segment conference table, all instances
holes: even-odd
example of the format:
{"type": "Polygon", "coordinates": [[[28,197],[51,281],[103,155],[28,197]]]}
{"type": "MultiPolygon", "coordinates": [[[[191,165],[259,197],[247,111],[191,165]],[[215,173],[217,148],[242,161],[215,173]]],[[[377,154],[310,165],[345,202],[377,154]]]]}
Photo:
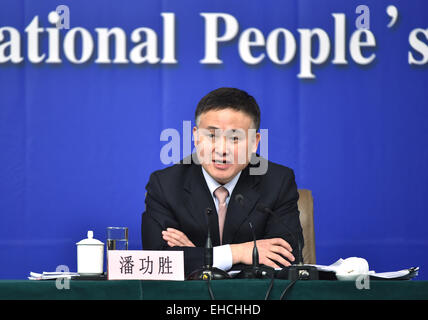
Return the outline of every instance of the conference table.
{"type": "MultiPolygon", "coordinates": [[[[268,279],[233,279],[229,280],[204,281],[200,280],[190,281],[173,281],[109,280],[98,281],[78,280],[70,280],[67,286],[63,285],[58,289],[56,280],[0,280],[0,300],[6,300],[154,300],[209,300],[213,298],[217,300],[264,300],[270,287],[269,300],[278,300],[286,287],[290,284],[290,280],[282,280],[276,279],[272,282],[268,279]],[[208,283],[211,287],[212,296],[209,292],[208,283]]],[[[354,281],[310,280],[299,280],[289,289],[283,299],[288,300],[428,300],[428,281],[408,280],[387,281],[383,280],[371,280],[367,286],[359,289],[354,281]]]]}

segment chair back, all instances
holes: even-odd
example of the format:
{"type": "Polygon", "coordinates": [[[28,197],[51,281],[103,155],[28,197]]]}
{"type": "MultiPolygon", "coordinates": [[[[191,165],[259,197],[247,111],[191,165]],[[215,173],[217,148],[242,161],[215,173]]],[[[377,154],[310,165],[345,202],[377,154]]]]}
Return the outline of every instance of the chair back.
{"type": "Polygon", "coordinates": [[[305,264],[316,264],[315,241],[314,225],[313,206],[313,199],[311,190],[303,189],[298,189],[299,194],[298,207],[300,214],[300,222],[303,230],[304,244],[303,251],[302,249],[303,260],[305,264]]]}

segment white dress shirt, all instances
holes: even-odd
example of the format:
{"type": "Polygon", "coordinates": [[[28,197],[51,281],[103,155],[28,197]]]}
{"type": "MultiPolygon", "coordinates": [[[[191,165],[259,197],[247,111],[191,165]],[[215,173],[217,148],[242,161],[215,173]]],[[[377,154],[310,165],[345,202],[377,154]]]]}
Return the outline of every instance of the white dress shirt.
{"type": "MultiPolygon", "coordinates": [[[[232,193],[237,183],[241,173],[241,170],[229,183],[222,185],[210,176],[202,166],[202,172],[216,207],[217,212],[218,210],[219,202],[217,198],[215,197],[214,192],[217,188],[221,186],[225,187],[228,191],[229,195],[226,199],[226,204],[228,205],[232,193]]],[[[221,245],[213,248],[213,267],[215,267],[226,271],[231,269],[233,263],[232,254],[231,250],[230,245],[221,245]]]]}

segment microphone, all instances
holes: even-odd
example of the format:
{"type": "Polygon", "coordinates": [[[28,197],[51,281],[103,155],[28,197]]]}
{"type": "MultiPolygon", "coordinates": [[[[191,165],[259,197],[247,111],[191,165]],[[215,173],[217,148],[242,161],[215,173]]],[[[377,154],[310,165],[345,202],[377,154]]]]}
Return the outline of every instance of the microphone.
{"type": "Polygon", "coordinates": [[[212,209],[208,207],[205,211],[206,211],[207,225],[207,238],[204,250],[204,263],[203,267],[198,269],[194,271],[188,276],[187,280],[213,280],[226,279],[230,278],[229,274],[223,270],[213,267],[213,249],[211,235],[211,231],[210,217],[212,213],[212,209]]]}
{"type": "Polygon", "coordinates": [[[297,242],[298,249],[297,258],[294,264],[301,265],[303,265],[302,250],[302,248],[300,239],[301,238],[297,239],[296,238],[285,223],[281,220],[279,218],[269,207],[262,205],[264,204],[260,204],[257,206],[257,210],[270,215],[272,216],[282,224],[286,230],[291,236],[293,239],[296,244],[297,242]]]}
{"type": "Polygon", "coordinates": [[[255,269],[259,267],[259,256],[256,242],[256,238],[255,234],[254,229],[251,222],[249,222],[250,230],[251,228],[254,244],[252,256],[253,268],[255,269]]]}
{"type": "MultiPolygon", "coordinates": [[[[252,235],[254,244],[252,254],[252,265],[250,268],[246,267],[233,278],[241,279],[264,278],[272,278],[268,275],[274,273],[274,269],[270,267],[266,266],[259,266],[259,256],[258,252],[256,239],[255,230],[251,221],[250,220],[249,225],[252,235]]],[[[240,194],[235,195],[235,200],[244,208],[244,197],[240,194]]]]}
{"type": "Polygon", "coordinates": [[[211,236],[210,225],[210,220],[209,218],[212,213],[212,209],[208,207],[207,209],[206,207],[207,221],[207,237],[205,246],[204,251],[204,264],[207,269],[212,268],[213,262],[213,249],[211,236]]]}
{"type": "Polygon", "coordinates": [[[272,216],[277,220],[278,220],[291,236],[296,243],[298,247],[298,251],[297,258],[294,264],[288,267],[284,267],[277,275],[277,278],[292,280],[294,281],[299,280],[318,280],[318,270],[313,266],[304,265],[302,255],[302,247],[301,243],[300,238],[297,239],[287,226],[269,207],[260,204],[257,206],[257,210],[268,214],[272,216]]]}

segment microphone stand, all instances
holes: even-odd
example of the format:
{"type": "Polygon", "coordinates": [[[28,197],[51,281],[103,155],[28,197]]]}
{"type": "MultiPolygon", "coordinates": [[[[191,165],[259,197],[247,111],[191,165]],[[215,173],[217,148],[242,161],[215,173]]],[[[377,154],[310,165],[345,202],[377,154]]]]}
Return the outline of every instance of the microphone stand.
{"type": "Polygon", "coordinates": [[[254,229],[251,222],[248,222],[252,232],[254,244],[252,255],[252,265],[241,270],[234,278],[239,279],[271,279],[274,274],[274,268],[268,266],[260,265],[259,262],[259,257],[254,229]]]}
{"type": "MultiPolygon", "coordinates": [[[[251,230],[253,238],[254,243],[252,255],[252,267],[247,267],[240,271],[234,278],[239,279],[250,279],[259,278],[257,279],[269,278],[269,279],[273,278],[274,272],[274,268],[266,266],[259,266],[259,256],[256,241],[255,231],[251,222],[249,222],[249,226],[251,230]]],[[[242,208],[244,205],[244,197],[239,193],[234,199],[239,202],[242,208]]]]}
{"type": "Polygon", "coordinates": [[[285,267],[278,273],[276,277],[282,279],[287,279],[292,281],[299,280],[318,280],[319,278],[318,270],[314,266],[304,265],[302,257],[302,252],[301,243],[300,239],[296,239],[293,234],[288,228],[288,226],[281,220],[276,215],[270,208],[259,205],[257,209],[262,212],[270,214],[280,222],[292,237],[295,242],[297,243],[298,247],[297,263],[290,265],[292,266],[285,267]]]}
{"type": "Polygon", "coordinates": [[[210,230],[210,222],[209,218],[212,212],[212,208],[207,208],[206,210],[208,223],[207,221],[208,230],[207,234],[207,238],[204,251],[204,263],[203,267],[196,270],[191,273],[187,278],[187,280],[216,280],[227,279],[231,278],[229,274],[223,270],[219,269],[220,268],[213,267],[213,249],[210,230]]]}

